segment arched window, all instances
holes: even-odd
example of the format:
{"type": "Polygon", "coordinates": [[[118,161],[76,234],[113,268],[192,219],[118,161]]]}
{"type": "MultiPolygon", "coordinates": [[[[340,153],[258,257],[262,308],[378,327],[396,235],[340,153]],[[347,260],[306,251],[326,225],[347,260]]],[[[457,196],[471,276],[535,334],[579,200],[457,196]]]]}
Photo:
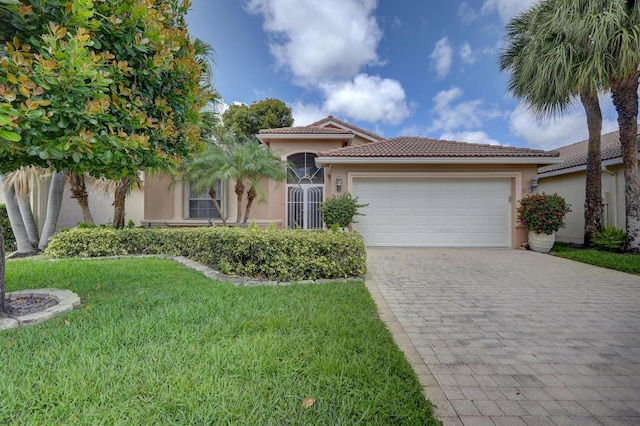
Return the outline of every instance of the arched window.
{"type": "Polygon", "coordinates": [[[289,156],[287,160],[289,161],[287,183],[298,183],[303,184],[305,183],[324,184],[324,169],[316,167],[315,162],[316,154],[310,153],[300,153],[289,156]]]}

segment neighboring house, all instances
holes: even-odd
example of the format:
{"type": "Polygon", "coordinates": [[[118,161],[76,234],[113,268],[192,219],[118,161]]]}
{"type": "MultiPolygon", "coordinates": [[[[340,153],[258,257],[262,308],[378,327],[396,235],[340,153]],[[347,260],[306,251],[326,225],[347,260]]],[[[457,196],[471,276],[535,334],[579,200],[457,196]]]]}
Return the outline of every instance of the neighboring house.
{"type": "MultiPolygon", "coordinates": [[[[263,186],[268,202],[253,206],[250,219],[261,225],[272,223],[288,228],[319,229],[323,227],[319,206],[323,200],[333,195],[348,192],[359,198],[359,202],[370,204],[361,211],[367,216],[358,216],[354,229],[362,233],[366,244],[372,246],[474,247],[493,247],[516,248],[526,241],[527,229],[518,224],[516,218],[517,201],[526,194],[539,166],[561,162],[556,152],[409,137],[387,139],[330,116],[308,126],[261,130],[257,137],[290,164],[288,182],[266,182],[263,186]]],[[[147,177],[144,194],[144,225],[154,226],[206,225],[216,213],[206,195],[192,193],[187,182],[172,183],[168,177],[147,177]]],[[[237,205],[232,182],[228,182],[217,190],[224,214],[234,219],[237,205]]]]}
{"type": "MultiPolygon", "coordinates": [[[[544,166],[538,169],[539,187],[538,191],[550,194],[556,193],[564,197],[571,206],[572,212],[567,215],[566,227],[556,232],[556,238],[560,241],[582,244],[584,235],[584,211],[588,139],[558,149],[561,158],[565,159],[563,163],[544,166]]],[[[624,190],[625,182],[618,131],[606,134],[601,136],[603,215],[603,225],[609,225],[625,229],[625,199],[624,190]]],[[[638,158],[640,163],[640,139],[637,137],[638,147],[638,158]]]]}

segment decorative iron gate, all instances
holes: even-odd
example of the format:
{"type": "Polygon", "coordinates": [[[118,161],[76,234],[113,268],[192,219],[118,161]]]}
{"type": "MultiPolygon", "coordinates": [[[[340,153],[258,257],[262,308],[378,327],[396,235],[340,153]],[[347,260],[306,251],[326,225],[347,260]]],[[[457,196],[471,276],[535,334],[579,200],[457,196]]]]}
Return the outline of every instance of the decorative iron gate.
{"type": "Polygon", "coordinates": [[[287,227],[291,229],[323,229],[322,213],[319,209],[324,197],[324,184],[287,184],[287,227]]]}

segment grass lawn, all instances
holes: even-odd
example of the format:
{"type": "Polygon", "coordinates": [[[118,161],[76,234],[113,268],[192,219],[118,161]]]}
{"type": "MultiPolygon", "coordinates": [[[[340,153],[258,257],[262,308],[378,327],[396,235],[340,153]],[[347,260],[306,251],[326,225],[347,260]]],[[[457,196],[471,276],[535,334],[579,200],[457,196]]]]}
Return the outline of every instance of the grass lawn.
{"type": "Polygon", "coordinates": [[[424,399],[418,380],[376,313],[375,306],[362,282],[276,287],[238,287],[208,279],[169,260],[155,258],[107,260],[17,260],[7,262],[7,290],[49,287],[73,290],[81,296],[82,308],[39,325],[0,332],[0,424],[23,425],[81,424],[86,425],[192,425],[217,424],[268,425],[301,424],[318,425],[393,424],[430,425],[440,424],[432,416],[430,403],[424,399]]]}
{"type": "Polygon", "coordinates": [[[555,255],[577,261],[629,273],[640,274],[640,255],[632,254],[626,254],[600,251],[593,249],[575,249],[569,248],[561,243],[556,243],[553,248],[552,253],[555,255]]]}

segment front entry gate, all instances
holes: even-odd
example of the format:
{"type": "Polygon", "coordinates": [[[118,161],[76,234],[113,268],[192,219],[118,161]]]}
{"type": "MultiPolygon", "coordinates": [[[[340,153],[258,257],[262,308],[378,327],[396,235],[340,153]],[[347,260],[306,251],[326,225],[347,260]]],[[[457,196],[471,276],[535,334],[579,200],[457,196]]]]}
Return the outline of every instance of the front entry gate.
{"type": "Polygon", "coordinates": [[[296,184],[287,184],[287,227],[291,229],[323,229],[322,215],[320,208],[323,201],[324,191],[324,184],[313,184],[300,183],[296,184]]]}

